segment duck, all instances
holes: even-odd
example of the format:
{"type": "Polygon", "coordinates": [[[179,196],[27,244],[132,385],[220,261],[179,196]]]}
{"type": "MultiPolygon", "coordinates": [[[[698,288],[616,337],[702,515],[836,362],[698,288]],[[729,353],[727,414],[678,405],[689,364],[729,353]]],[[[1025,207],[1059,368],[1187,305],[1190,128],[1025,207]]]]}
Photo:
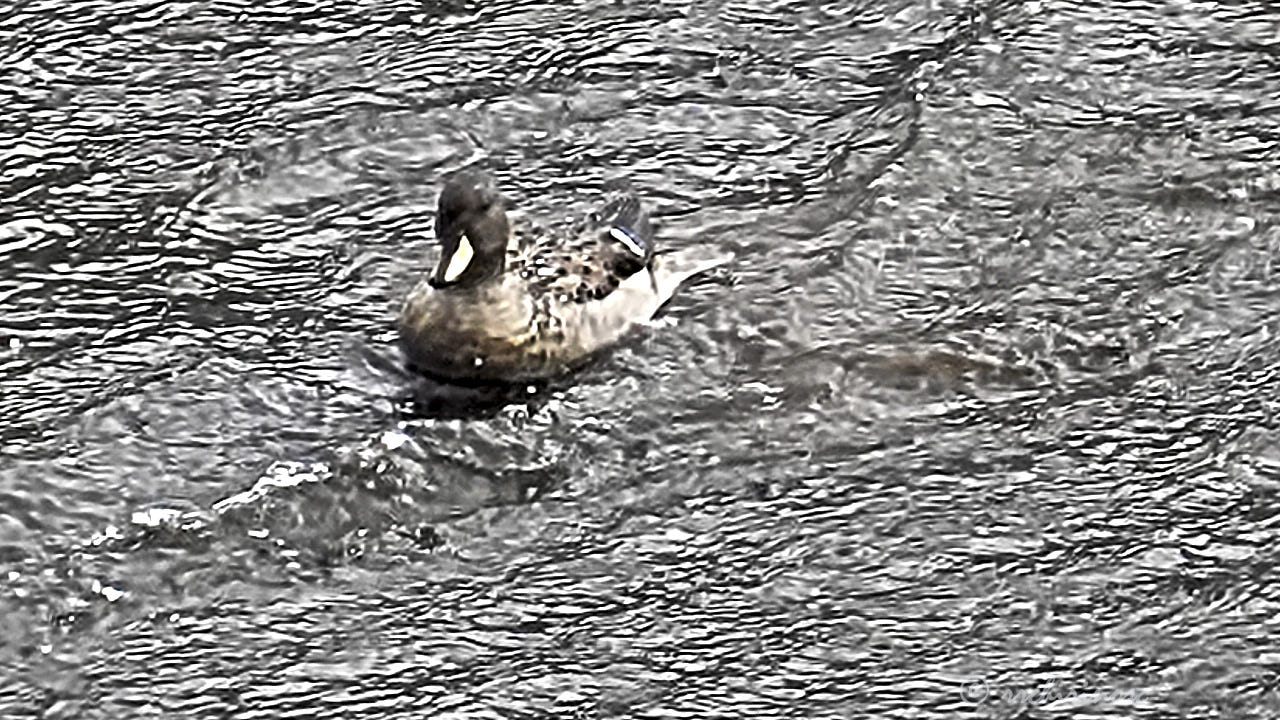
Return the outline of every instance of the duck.
{"type": "Polygon", "coordinates": [[[442,251],[434,268],[407,295],[399,316],[399,337],[411,367],[426,374],[450,380],[523,382],[554,377],[579,368],[604,349],[614,345],[636,325],[650,321],[684,281],[728,261],[728,255],[657,252],[650,216],[638,197],[629,191],[608,195],[599,209],[554,231],[515,225],[507,215],[507,201],[487,174],[464,170],[445,182],[438,199],[434,229],[442,251]]]}

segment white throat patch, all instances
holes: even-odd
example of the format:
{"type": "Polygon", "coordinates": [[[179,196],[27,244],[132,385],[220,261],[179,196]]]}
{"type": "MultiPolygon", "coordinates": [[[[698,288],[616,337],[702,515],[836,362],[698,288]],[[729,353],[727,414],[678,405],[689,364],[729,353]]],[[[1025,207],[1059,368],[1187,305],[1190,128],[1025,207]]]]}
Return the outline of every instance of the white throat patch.
{"type": "Polygon", "coordinates": [[[444,282],[454,282],[467,269],[474,255],[473,247],[465,233],[461,235],[459,244],[449,261],[444,276],[444,282]]]}

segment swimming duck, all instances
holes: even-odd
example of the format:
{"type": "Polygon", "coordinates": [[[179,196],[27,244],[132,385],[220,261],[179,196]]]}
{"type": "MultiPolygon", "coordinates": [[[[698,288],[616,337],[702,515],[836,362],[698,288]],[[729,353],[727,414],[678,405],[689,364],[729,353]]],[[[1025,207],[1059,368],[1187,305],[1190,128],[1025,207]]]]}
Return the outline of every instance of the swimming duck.
{"type": "Polygon", "coordinates": [[[443,251],[433,272],[410,292],[399,317],[400,340],[412,365],[430,374],[452,379],[520,381],[553,376],[577,367],[596,352],[616,342],[633,325],[650,319],[685,279],[724,262],[728,257],[691,258],[675,254],[655,255],[652,225],[640,201],[630,193],[613,196],[599,209],[564,233],[531,235],[513,231],[501,197],[487,176],[467,171],[446,182],[438,201],[436,232],[443,251]]]}

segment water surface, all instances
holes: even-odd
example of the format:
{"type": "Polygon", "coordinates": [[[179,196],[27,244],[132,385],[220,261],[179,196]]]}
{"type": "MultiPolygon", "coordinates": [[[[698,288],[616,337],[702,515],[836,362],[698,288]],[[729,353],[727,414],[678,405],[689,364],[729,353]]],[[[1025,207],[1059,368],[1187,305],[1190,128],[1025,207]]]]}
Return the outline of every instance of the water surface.
{"type": "Polygon", "coordinates": [[[1275,276],[1280,244],[1280,16],[1266,4],[1023,2],[838,3],[766,2],[175,2],[47,0],[0,9],[0,716],[9,717],[759,717],[1264,716],[1276,706],[1276,490],[1280,481],[1280,297],[1275,276]],[[404,373],[392,325],[399,300],[435,258],[431,215],[441,177],[469,163],[486,168],[522,212],[550,221],[589,210],[606,187],[627,182],[653,204],[663,247],[734,252],[735,263],[684,288],[656,323],[574,377],[487,402],[404,373]]]}

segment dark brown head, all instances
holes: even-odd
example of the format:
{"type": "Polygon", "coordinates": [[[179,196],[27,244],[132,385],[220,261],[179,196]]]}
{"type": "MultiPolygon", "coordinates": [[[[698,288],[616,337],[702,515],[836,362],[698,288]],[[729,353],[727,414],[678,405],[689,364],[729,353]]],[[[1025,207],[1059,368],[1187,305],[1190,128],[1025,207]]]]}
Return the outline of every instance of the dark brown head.
{"type": "Polygon", "coordinates": [[[436,220],[437,236],[442,246],[441,258],[429,281],[434,288],[468,287],[501,273],[504,265],[510,230],[502,199],[488,178],[478,173],[460,173],[447,182],[440,195],[436,220]]]}

